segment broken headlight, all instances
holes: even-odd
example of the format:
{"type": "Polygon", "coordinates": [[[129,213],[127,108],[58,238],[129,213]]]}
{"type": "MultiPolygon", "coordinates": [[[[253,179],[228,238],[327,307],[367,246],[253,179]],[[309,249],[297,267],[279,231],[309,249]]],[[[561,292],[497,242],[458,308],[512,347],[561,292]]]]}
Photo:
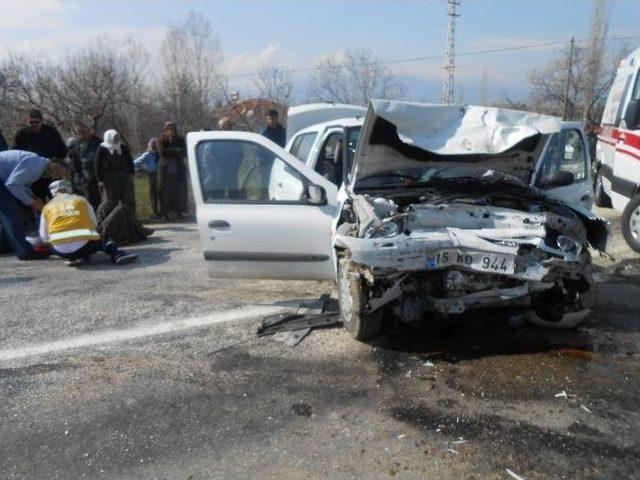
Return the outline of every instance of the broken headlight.
{"type": "Polygon", "coordinates": [[[399,217],[394,218],[389,218],[384,220],[380,223],[372,226],[367,229],[365,233],[365,238],[391,238],[400,234],[403,230],[403,219],[399,217]]]}
{"type": "Polygon", "coordinates": [[[559,235],[556,242],[559,249],[566,255],[579,255],[582,249],[582,245],[578,242],[564,235],[559,235]]]}
{"type": "Polygon", "coordinates": [[[399,227],[395,222],[391,221],[389,222],[385,222],[381,224],[373,226],[368,229],[365,234],[365,238],[388,238],[396,236],[399,234],[399,227]]]}

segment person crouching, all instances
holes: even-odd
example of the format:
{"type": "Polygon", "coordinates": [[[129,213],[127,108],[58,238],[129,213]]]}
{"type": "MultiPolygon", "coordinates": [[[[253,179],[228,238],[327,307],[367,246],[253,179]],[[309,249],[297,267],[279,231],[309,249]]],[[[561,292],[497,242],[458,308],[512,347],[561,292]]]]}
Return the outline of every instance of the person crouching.
{"type": "Polygon", "coordinates": [[[84,197],[73,194],[71,184],[66,180],[59,180],[52,183],[49,188],[52,198],[44,207],[40,220],[39,234],[43,242],[51,244],[54,253],[68,260],[68,266],[79,266],[87,262],[92,254],[101,251],[110,256],[112,262],[117,265],[129,264],[137,258],[137,254],[128,254],[120,250],[117,244],[111,241],[103,241],[97,231],[97,222],[93,208],[84,197]]]}

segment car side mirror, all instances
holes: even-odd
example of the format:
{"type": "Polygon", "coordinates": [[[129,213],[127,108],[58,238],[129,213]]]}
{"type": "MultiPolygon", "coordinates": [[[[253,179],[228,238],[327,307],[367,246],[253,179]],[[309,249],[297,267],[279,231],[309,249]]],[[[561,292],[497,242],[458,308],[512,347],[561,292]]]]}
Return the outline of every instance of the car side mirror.
{"type": "Polygon", "coordinates": [[[570,185],[574,182],[575,178],[573,173],[563,170],[556,170],[541,178],[539,183],[539,187],[543,189],[566,186],[570,185]]]}
{"type": "Polygon", "coordinates": [[[324,188],[318,185],[314,184],[307,184],[305,190],[306,200],[308,204],[320,206],[327,204],[327,199],[326,192],[324,188]]]}
{"type": "Polygon", "coordinates": [[[640,100],[634,100],[629,101],[627,105],[624,117],[626,128],[633,130],[640,129],[640,100]]]}

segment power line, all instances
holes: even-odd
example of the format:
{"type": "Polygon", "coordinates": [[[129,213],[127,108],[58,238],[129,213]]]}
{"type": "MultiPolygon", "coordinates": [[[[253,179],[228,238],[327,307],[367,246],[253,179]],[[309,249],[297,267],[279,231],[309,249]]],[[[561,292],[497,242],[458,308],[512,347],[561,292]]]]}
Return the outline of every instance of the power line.
{"type": "MultiPolygon", "coordinates": [[[[548,42],[495,48],[475,50],[464,52],[456,53],[456,57],[462,57],[513,51],[530,50],[547,47],[567,45],[570,41],[556,41],[554,42],[548,42]]],[[[412,63],[433,60],[440,60],[444,58],[445,54],[434,54],[428,56],[414,57],[386,60],[370,63],[371,66],[380,65],[389,65],[405,63],[412,63]]],[[[306,67],[287,69],[291,74],[313,72],[316,67],[306,67]]],[[[257,71],[252,72],[245,72],[226,75],[230,78],[247,77],[258,75],[257,71]]],[[[622,36],[618,37],[605,37],[604,40],[633,40],[640,39],[640,36],[622,36]]],[[[581,43],[587,40],[583,39],[575,39],[575,43],[581,43]]]]}

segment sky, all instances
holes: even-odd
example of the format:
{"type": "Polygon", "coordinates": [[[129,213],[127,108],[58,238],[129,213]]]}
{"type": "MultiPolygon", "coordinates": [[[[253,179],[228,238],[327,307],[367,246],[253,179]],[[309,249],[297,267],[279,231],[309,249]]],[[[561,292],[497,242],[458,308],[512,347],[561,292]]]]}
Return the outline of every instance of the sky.
{"type": "MultiPolygon", "coordinates": [[[[190,10],[199,11],[207,17],[222,42],[230,88],[238,91],[245,97],[253,93],[252,73],[263,66],[277,66],[301,71],[294,74],[296,101],[304,102],[309,74],[305,70],[329,55],[340,55],[347,48],[368,48],[382,61],[396,62],[388,65],[394,75],[407,86],[407,99],[422,101],[440,101],[442,89],[447,17],[445,0],[129,0],[0,0],[0,59],[12,51],[24,51],[55,59],[66,55],[99,38],[115,43],[131,38],[144,46],[152,56],[156,54],[167,28],[184,20],[190,10]],[[431,59],[406,62],[401,60],[433,57],[431,59]]],[[[540,67],[559,54],[572,36],[579,41],[588,37],[593,1],[587,0],[460,0],[456,25],[456,96],[459,101],[477,104],[486,94],[486,101],[522,98],[528,92],[527,77],[532,68],[540,67]],[[536,48],[489,53],[476,53],[483,50],[530,46],[544,44],[536,48]],[[486,91],[482,88],[486,77],[486,91]]],[[[640,0],[610,0],[609,42],[613,49],[626,45],[632,49],[640,45],[640,0]]]]}

